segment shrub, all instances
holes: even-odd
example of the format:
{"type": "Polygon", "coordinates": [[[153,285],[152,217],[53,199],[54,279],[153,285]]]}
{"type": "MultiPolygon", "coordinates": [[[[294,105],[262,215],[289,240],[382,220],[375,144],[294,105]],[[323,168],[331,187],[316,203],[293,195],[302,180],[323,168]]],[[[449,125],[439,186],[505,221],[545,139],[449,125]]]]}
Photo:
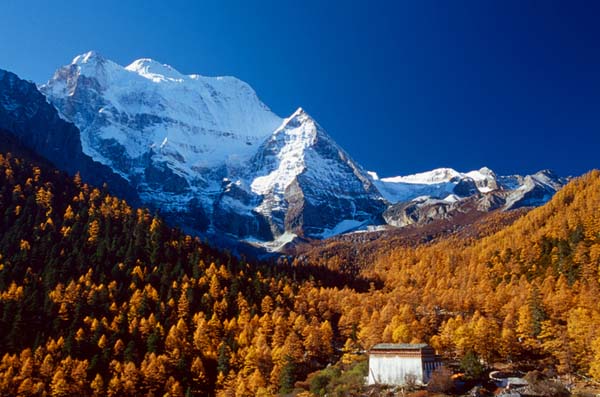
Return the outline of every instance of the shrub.
{"type": "Polygon", "coordinates": [[[536,370],[530,372],[526,374],[525,379],[529,384],[529,388],[533,393],[537,395],[541,395],[551,397],[566,397],[572,395],[569,391],[564,385],[557,381],[549,379],[540,372],[536,370]]]}
{"type": "Polygon", "coordinates": [[[354,365],[348,370],[343,372],[339,377],[332,379],[327,388],[331,391],[327,395],[334,396],[346,397],[351,396],[360,396],[368,370],[368,361],[362,361],[354,365]]]}
{"type": "Polygon", "coordinates": [[[324,396],[327,392],[327,386],[335,379],[340,378],[341,372],[338,367],[332,366],[318,372],[312,376],[311,376],[309,380],[311,393],[312,393],[318,396],[324,396]]]}
{"type": "Polygon", "coordinates": [[[445,393],[451,391],[454,387],[454,383],[452,379],[452,371],[445,367],[446,366],[442,366],[434,370],[427,386],[427,389],[432,392],[441,393],[445,393]]]}
{"type": "Polygon", "coordinates": [[[466,380],[475,380],[480,378],[483,374],[485,369],[477,356],[474,352],[470,350],[465,355],[462,359],[460,363],[460,368],[464,371],[466,380]]]}

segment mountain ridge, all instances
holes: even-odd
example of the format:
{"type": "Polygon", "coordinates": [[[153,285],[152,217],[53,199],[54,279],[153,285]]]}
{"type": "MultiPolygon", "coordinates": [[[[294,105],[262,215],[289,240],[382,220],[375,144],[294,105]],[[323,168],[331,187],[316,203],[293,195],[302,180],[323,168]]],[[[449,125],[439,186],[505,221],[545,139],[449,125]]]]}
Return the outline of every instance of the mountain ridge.
{"type": "MultiPolygon", "coordinates": [[[[547,201],[566,181],[548,172],[525,176],[498,176],[487,167],[465,173],[445,168],[407,176],[380,178],[373,172],[368,172],[350,157],[303,108],[298,108],[289,118],[281,118],[270,111],[249,85],[233,77],[206,77],[198,75],[184,75],[168,65],[146,58],[139,59],[123,67],[92,51],[73,58],[71,64],[59,68],[51,79],[39,88],[58,115],[80,128],[79,144],[71,147],[76,154],[63,153],[63,168],[71,172],[86,155],[107,168],[128,186],[115,189],[131,189],[143,204],[160,213],[170,222],[194,234],[216,237],[221,235],[271,250],[278,249],[296,238],[324,238],[347,232],[385,224],[400,227],[413,223],[422,224],[470,210],[488,211],[540,205],[547,201]]],[[[5,101],[5,112],[11,106],[5,101]]]]}

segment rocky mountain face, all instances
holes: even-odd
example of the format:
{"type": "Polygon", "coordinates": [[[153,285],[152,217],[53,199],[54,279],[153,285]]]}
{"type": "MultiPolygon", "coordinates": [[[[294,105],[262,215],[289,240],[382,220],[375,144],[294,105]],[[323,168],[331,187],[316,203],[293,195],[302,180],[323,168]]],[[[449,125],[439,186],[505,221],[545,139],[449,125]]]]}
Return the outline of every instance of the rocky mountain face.
{"type": "Polygon", "coordinates": [[[264,142],[249,163],[247,171],[236,181],[229,181],[222,194],[215,203],[215,221],[218,228],[237,236],[256,236],[263,240],[272,240],[282,236],[298,235],[319,238],[327,237],[370,222],[385,208],[385,203],[367,173],[349,157],[317,123],[303,109],[298,109],[264,142]]]}
{"type": "Polygon", "coordinates": [[[9,72],[0,72],[0,129],[66,171],[73,173],[80,171],[83,177],[94,184],[108,183],[116,193],[159,212],[171,222],[193,233],[251,243],[272,250],[277,250],[297,237],[320,239],[368,227],[387,224],[398,227],[447,219],[471,211],[506,210],[545,203],[566,181],[546,170],[530,176],[498,176],[488,168],[463,173],[447,168],[406,176],[383,178],[362,168],[301,107],[288,118],[280,118],[261,102],[250,86],[232,77],[208,77],[182,74],[171,67],[149,59],[139,59],[124,68],[92,51],[76,57],[69,65],[59,68],[51,79],[39,88],[9,72]]]}
{"type": "Polygon", "coordinates": [[[136,193],[122,177],[114,173],[110,168],[95,161],[82,152],[80,133],[77,127],[59,117],[56,110],[37,89],[35,84],[23,80],[11,72],[0,70],[0,132],[2,136],[1,145],[7,150],[14,150],[17,146],[21,146],[47,159],[57,167],[75,175],[78,171],[85,180],[97,186],[101,186],[106,182],[123,196],[135,204],[140,202],[136,193]]]}
{"type": "MultiPolygon", "coordinates": [[[[431,171],[440,174],[444,171],[444,176],[432,179],[408,177],[402,177],[405,184],[407,180],[417,186],[416,191],[427,191],[432,194],[417,197],[390,205],[383,213],[383,217],[386,223],[393,226],[400,227],[415,224],[419,225],[426,224],[439,219],[451,219],[459,214],[473,211],[486,212],[497,210],[505,211],[525,207],[539,206],[545,203],[563,186],[567,183],[568,179],[559,177],[548,170],[541,171],[535,174],[526,176],[513,176],[497,177],[490,169],[482,168],[481,170],[463,174],[447,169],[431,171]]],[[[398,186],[399,181],[396,177],[393,188],[403,191],[407,186],[398,186]]],[[[386,185],[385,179],[381,184],[386,185]]]]}
{"type": "Polygon", "coordinates": [[[253,90],[245,83],[231,77],[205,77],[197,75],[184,75],[170,67],[149,59],[139,59],[124,68],[92,51],[74,58],[71,64],[58,69],[52,78],[40,89],[65,118],[80,127],[82,150],[97,161],[108,166],[130,183],[146,205],[160,211],[167,218],[194,231],[206,231],[211,223],[212,203],[220,192],[222,179],[253,155],[257,148],[282,121],[257,98],[253,90]]]}
{"type": "Polygon", "coordinates": [[[287,119],[281,119],[262,103],[248,85],[232,77],[209,77],[181,74],[169,66],[147,59],[137,60],[125,68],[92,52],[77,56],[72,63],[57,70],[53,78],[40,88],[62,116],[80,127],[83,152],[110,167],[133,186],[144,203],[188,229],[205,233],[225,233],[236,239],[265,242],[302,236],[320,238],[358,226],[379,216],[386,205],[368,175],[345,153],[306,112],[300,109],[287,119]]]}

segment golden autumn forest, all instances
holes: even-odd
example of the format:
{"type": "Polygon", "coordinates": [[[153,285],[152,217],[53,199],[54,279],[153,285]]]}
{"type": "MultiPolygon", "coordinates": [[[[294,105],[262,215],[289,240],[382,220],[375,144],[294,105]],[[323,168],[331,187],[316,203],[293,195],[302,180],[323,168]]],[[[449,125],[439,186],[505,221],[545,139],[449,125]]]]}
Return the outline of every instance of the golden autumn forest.
{"type": "MultiPolygon", "coordinates": [[[[342,241],[330,241],[301,255],[268,262],[246,262],[171,228],[147,210],[131,208],[125,201],[51,168],[37,165],[5,153],[0,156],[0,396],[197,396],[269,396],[292,391],[313,373],[333,364],[343,372],[364,359],[359,353],[380,342],[426,342],[445,358],[458,360],[470,354],[485,362],[517,362],[553,368],[560,374],[576,374],[600,380],[600,172],[594,171],[571,181],[545,207],[505,214],[495,213],[471,226],[468,233],[449,233],[422,244],[389,238],[370,243],[368,251],[356,252],[342,241]]],[[[351,393],[352,385],[336,389],[342,396],[351,393]]]]}

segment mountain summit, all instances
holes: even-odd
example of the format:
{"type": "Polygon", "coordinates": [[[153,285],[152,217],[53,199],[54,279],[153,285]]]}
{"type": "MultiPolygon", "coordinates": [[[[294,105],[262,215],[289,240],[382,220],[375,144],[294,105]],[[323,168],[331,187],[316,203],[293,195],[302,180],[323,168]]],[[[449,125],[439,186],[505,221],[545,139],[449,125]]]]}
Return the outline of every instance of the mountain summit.
{"type": "Polygon", "coordinates": [[[350,158],[301,107],[286,120],[279,117],[260,101],[250,86],[234,77],[208,77],[182,74],[170,66],[150,59],[139,59],[124,68],[92,51],[74,58],[72,63],[61,68],[40,89],[65,118],[80,127],[83,152],[110,167],[133,185],[144,202],[190,229],[203,232],[225,232],[234,237],[268,242],[284,235],[322,237],[357,226],[371,219],[385,208],[384,201],[366,172],[350,158]]]}
{"type": "Polygon", "coordinates": [[[136,60],[124,68],[92,51],[73,58],[72,63],[58,69],[52,78],[40,89],[67,120],[71,121],[80,129],[83,151],[97,161],[110,167],[133,185],[145,203],[169,216],[174,216],[177,223],[201,232],[208,227],[213,198],[219,193],[222,178],[227,177],[229,168],[238,168],[254,154],[261,143],[281,124],[282,120],[260,101],[250,86],[234,77],[206,77],[198,75],[183,75],[171,67],[149,59],[136,60]]]}
{"type": "Polygon", "coordinates": [[[72,120],[81,129],[84,151],[128,175],[130,166],[153,149],[157,152],[163,151],[162,160],[170,162],[183,172],[190,171],[195,167],[211,167],[227,163],[233,155],[236,159],[253,153],[252,146],[260,144],[283,121],[263,104],[249,85],[233,77],[206,77],[198,75],[185,76],[171,67],[149,59],[136,60],[126,67],[122,67],[92,51],[74,58],[71,64],[58,69],[52,78],[40,89],[65,117],[72,120]],[[128,165],[114,158],[115,149],[123,152],[131,161],[128,165]]]}
{"type": "Polygon", "coordinates": [[[0,72],[0,132],[16,137],[20,142],[69,172],[79,170],[93,182],[108,181],[117,194],[140,199],[143,204],[160,213],[172,223],[196,234],[236,241],[242,240],[271,249],[278,249],[296,237],[323,238],[376,225],[388,227],[427,223],[440,218],[447,219],[464,212],[500,210],[539,205],[547,201],[566,181],[546,171],[529,176],[498,176],[488,168],[463,173],[447,167],[413,175],[381,178],[374,172],[365,172],[304,109],[299,108],[288,118],[280,118],[264,104],[249,85],[233,77],[209,77],[183,74],[172,67],[147,58],[139,59],[124,67],[92,51],[74,58],[71,63],[58,69],[50,80],[38,88],[10,73],[0,72]]]}
{"type": "Polygon", "coordinates": [[[263,241],[296,235],[320,238],[346,231],[371,220],[385,208],[385,203],[366,172],[348,156],[318,124],[300,107],[294,114],[285,120],[261,146],[249,163],[249,167],[237,182],[230,182],[214,207],[220,212],[215,218],[222,228],[237,236],[259,236],[263,241]],[[240,208],[248,208],[253,215],[245,217],[248,222],[240,222],[240,208]],[[248,223],[260,227],[253,232],[248,227],[248,223]],[[256,224],[256,217],[264,221],[256,224]]]}

